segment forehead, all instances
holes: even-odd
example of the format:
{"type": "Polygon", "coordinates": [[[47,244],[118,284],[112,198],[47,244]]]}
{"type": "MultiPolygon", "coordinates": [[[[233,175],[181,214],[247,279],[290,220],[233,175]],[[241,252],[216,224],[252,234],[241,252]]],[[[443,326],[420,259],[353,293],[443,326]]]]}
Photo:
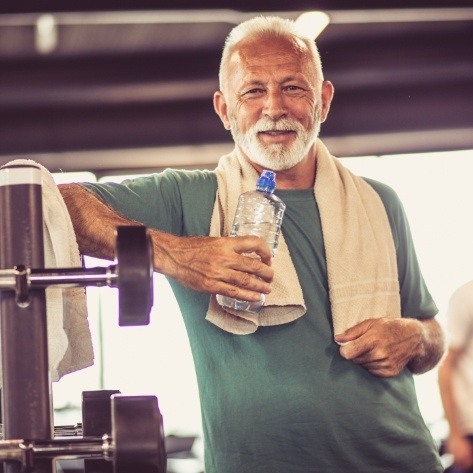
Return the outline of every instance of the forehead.
{"type": "Polygon", "coordinates": [[[240,76],[256,75],[271,71],[291,72],[294,74],[301,73],[305,75],[314,70],[311,67],[310,54],[306,45],[301,41],[295,38],[289,38],[270,36],[266,36],[258,39],[253,38],[241,41],[236,47],[230,57],[229,65],[231,76],[237,75],[240,76]]]}

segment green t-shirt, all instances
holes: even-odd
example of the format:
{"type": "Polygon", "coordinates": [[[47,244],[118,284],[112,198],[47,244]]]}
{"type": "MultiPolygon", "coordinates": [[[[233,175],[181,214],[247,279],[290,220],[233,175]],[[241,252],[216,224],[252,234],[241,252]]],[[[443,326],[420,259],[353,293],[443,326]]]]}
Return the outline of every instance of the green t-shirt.
{"type": "MultiPolygon", "coordinates": [[[[435,473],[443,471],[432,439],[418,409],[412,374],[406,369],[395,378],[377,378],[361,367],[342,358],[333,339],[324,249],[318,209],[311,190],[281,190],[275,192],[287,204],[282,229],[298,274],[307,306],[307,313],[295,321],[284,325],[259,328],[254,334],[242,336],[227,333],[205,320],[210,295],[195,292],[170,279],[184,319],[192,350],[200,394],[205,445],[205,473],[435,473]]],[[[120,213],[150,227],[181,235],[207,235],[216,191],[216,179],[211,171],[167,171],[118,184],[87,185],[90,189],[120,213]]],[[[375,181],[367,180],[379,194],[386,207],[396,245],[403,317],[433,317],[437,310],[421,275],[402,205],[392,189],[375,181]]]]}

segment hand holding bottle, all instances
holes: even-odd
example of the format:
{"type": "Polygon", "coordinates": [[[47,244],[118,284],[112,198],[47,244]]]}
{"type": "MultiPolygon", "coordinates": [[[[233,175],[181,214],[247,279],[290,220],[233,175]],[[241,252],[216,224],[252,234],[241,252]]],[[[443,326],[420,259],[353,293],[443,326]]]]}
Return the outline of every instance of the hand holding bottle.
{"type": "MultiPolygon", "coordinates": [[[[247,192],[240,195],[236,211],[230,236],[236,236],[253,235],[262,238],[269,246],[274,257],[277,248],[285,206],[284,202],[273,194],[276,185],[275,178],[275,173],[272,171],[264,170],[256,183],[256,190],[247,192]]],[[[265,300],[264,294],[261,294],[259,301],[254,302],[241,300],[219,295],[217,295],[217,301],[222,306],[237,310],[252,312],[257,312],[263,307],[265,300]]]]}

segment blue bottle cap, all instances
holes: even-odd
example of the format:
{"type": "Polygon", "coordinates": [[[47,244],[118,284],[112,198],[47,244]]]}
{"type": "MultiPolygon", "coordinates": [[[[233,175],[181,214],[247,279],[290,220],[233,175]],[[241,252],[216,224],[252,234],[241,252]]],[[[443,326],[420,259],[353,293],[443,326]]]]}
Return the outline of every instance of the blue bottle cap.
{"type": "Polygon", "coordinates": [[[272,193],[276,187],[275,172],[268,170],[263,170],[263,171],[257,181],[256,186],[256,190],[263,192],[272,193]]]}

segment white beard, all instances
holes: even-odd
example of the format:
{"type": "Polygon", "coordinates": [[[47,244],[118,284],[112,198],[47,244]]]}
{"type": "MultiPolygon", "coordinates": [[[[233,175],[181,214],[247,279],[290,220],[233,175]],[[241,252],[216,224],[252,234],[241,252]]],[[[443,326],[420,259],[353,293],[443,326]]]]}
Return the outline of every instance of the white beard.
{"type": "Polygon", "coordinates": [[[264,168],[276,171],[286,170],[291,168],[301,162],[316,139],[320,131],[320,112],[317,108],[313,127],[307,131],[298,121],[292,119],[284,118],[274,121],[267,117],[264,117],[259,120],[244,134],[240,133],[234,116],[230,116],[232,137],[236,143],[250,160],[264,168]],[[288,146],[280,143],[267,145],[262,144],[258,138],[258,133],[270,130],[291,130],[296,132],[296,137],[293,143],[288,146]]]}

